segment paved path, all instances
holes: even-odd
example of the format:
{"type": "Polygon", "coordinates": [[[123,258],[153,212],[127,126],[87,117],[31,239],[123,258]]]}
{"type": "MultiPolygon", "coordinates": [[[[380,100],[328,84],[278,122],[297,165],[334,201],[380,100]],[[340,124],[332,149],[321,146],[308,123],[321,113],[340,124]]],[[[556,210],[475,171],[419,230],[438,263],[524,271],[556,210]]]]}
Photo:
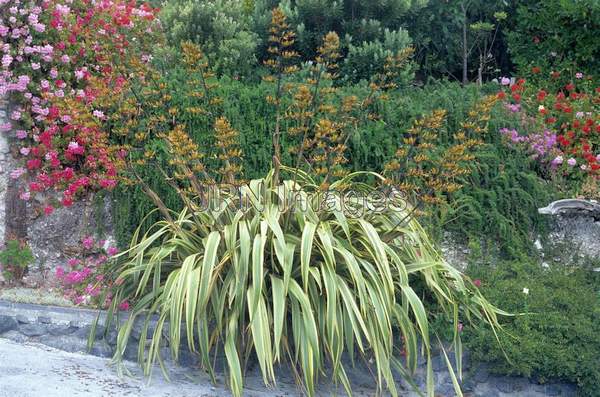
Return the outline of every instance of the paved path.
{"type": "MultiPolygon", "coordinates": [[[[171,382],[166,381],[157,367],[150,382],[143,378],[137,363],[126,363],[133,376],[119,377],[114,366],[110,366],[110,360],[89,355],[65,352],[33,342],[17,343],[7,339],[0,338],[0,397],[161,397],[226,397],[231,395],[226,389],[222,378],[218,379],[219,385],[215,387],[211,383],[208,376],[195,369],[168,366],[171,382]]],[[[525,379],[517,378],[495,377],[485,375],[485,379],[481,379],[472,387],[467,395],[479,397],[524,397],[575,396],[575,388],[571,385],[535,385],[525,379]]],[[[302,396],[295,385],[290,371],[281,370],[277,373],[278,387],[274,389],[267,389],[262,383],[258,368],[253,368],[246,375],[245,390],[244,395],[251,397],[283,397],[302,396]]],[[[355,397],[375,396],[373,379],[363,371],[348,368],[350,378],[357,384],[353,387],[355,397]]],[[[333,390],[337,389],[337,395],[344,395],[343,391],[325,381],[318,386],[318,397],[331,396],[333,390]]],[[[455,395],[451,386],[446,388],[448,382],[442,382],[441,388],[436,390],[436,395],[447,397],[455,395]]],[[[399,394],[404,397],[413,397],[417,394],[403,389],[399,394]]]]}
{"type": "MultiPolygon", "coordinates": [[[[135,376],[119,378],[114,368],[109,366],[110,360],[87,355],[64,352],[38,344],[19,344],[0,337],[0,397],[109,397],[133,396],[156,397],[222,397],[231,395],[223,388],[212,387],[207,376],[198,375],[198,371],[191,372],[175,368],[170,372],[171,382],[165,381],[159,369],[156,370],[149,385],[141,376],[136,364],[131,363],[127,366],[135,376]]],[[[251,396],[283,396],[297,394],[291,390],[263,391],[249,389],[247,394],[251,396]]]]}

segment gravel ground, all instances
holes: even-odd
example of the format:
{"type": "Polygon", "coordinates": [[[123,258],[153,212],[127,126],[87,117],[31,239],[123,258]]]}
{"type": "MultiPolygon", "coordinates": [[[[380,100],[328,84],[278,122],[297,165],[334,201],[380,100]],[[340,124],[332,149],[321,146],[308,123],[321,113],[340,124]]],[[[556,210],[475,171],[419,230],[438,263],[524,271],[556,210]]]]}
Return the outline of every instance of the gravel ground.
{"type": "Polygon", "coordinates": [[[70,301],[66,299],[56,290],[47,288],[34,288],[20,287],[8,288],[0,286],[0,300],[23,303],[38,304],[59,306],[66,307],[72,307],[73,305],[70,301]]]}

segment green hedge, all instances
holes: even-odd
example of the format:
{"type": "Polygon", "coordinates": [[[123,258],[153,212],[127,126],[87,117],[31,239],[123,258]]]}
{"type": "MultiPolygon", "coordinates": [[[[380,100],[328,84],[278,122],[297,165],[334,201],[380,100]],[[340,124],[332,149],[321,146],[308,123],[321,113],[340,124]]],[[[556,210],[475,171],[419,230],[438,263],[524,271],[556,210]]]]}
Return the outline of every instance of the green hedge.
{"type": "MultiPolygon", "coordinates": [[[[431,225],[453,230],[465,236],[478,235],[499,242],[500,251],[514,257],[516,252],[525,249],[520,241],[525,234],[540,224],[536,206],[547,201],[547,190],[529,168],[531,162],[504,146],[497,131],[502,125],[502,113],[496,113],[488,135],[489,144],[483,148],[480,162],[460,193],[455,195],[452,206],[441,211],[429,221],[431,225]]],[[[389,100],[379,105],[378,112],[383,116],[381,121],[369,124],[368,128],[355,132],[349,142],[350,146],[348,167],[353,170],[366,170],[381,171],[384,165],[394,154],[405,132],[416,118],[436,108],[448,109],[448,128],[440,136],[441,146],[452,141],[451,135],[472,105],[482,94],[497,89],[493,86],[479,87],[474,85],[463,87],[455,83],[439,82],[420,88],[412,88],[392,93],[389,100]]],[[[262,177],[271,165],[271,134],[274,117],[272,108],[264,99],[271,91],[266,84],[249,84],[225,78],[220,80],[219,94],[224,100],[224,113],[239,132],[244,156],[243,168],[247,179],[262,177]]],[[[114,192],[117,241],[122,245],[127,244],[133,231],[153,206],[138,187],[120,187],[114,192]]],[[[162,174],[153,167],[147,167],[142,176],[170,208],[177,209],[181,204],[178,197],[162,179],[162,174]]],[[[177,70],[170,72],[169,78],[174,91],[174,105],[185,108],[187,99],[183,93],[185,75],[177,70]]],[[[201,144],[208,144],[211,135],[208,124],[199,117],[188,121],[193,127],[193,138],[201,144]]],[[[364,84],[341,88],[349,94],[358,94],[368,89],[364,84]]],[[[164,160],[156,158],[159,163],[166,167],[164,160]]],[[[149,218],[148,225],[155,219],[149,218]]]]}

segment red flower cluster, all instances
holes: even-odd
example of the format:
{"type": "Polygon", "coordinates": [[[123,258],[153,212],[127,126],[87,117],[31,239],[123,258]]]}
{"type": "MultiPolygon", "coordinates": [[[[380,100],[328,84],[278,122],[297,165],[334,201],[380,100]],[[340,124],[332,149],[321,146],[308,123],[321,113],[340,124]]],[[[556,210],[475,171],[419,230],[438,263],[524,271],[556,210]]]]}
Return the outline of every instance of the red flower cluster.
{"type": "MultiPolygon", "coordinates": [[[[545,86],[534,86],[522,79],[510,86],[510,98],[503,90],[498,95],[505,99],[506,105],[513,113],[518,112],[520,128],[529,134],[535,134],[541,131],[548,131],[556,135],[556,147],[550,151],[551,157],[545,159],[556,170],[560,170],[570,177],[600,176],[600,89],[591,78],[587,78],[581,73],[577,73],[574,80],[569,82],[558,89],[553,88],[553,83],[549,80],[545,86]]],[[[549,75],[551,80],[559,77],[561,73],[553,70],[549,75]]],[[[533,73],[540,73],[539,67],[533,73]]]]}
{"type": "Polygon", "coordinates": [[[61,197],[47,200],[44,211],[49,214],[56,205],[70,205],[80,196],[91,190],[112,189],[118,182],[119,173],[124,166],[123,149],[112,142],[107,123],[110,119],[110,110],[125,90],[129,62],[148,62],[151,58],[149,54],[155,41],[153,37],[159,26],[156,16],[158,10],[146,5],[137,6],[135,1],[111,0],[77,0],[73,1],[45,0],[34,21],[45,28],[27,29],[29,37],[11,44],[20,51],[20,63],[9,63],[8,76],[19,75],[20,89],[10,96],[20,111],[14,123],[19,129],[17,135],[23,162],[28,172],[23,177],[29,177],[28,191],[22,192],[21,197],[28,199],[34,194],[60,192],[61,197]],[[29,73],[24,78],[21,74],[26,68],[29,73]],[[34,73],[29,65],[35,65],[34,73]]]}

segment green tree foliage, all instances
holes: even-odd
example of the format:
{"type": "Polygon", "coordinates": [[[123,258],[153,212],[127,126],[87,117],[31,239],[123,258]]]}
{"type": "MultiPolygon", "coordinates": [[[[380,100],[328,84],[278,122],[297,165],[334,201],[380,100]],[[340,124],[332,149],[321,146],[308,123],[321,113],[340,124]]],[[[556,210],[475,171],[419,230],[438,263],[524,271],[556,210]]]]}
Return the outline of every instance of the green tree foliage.
{"type": "Polygon", "coordinates": [[[411,10],[421,9],[428,0],[395,0],[391,1],[381,0],[283,0],[280,5],[297,31],[297,47],[304,59],[311,59],[315,54],[321,37],[328,31],[336,31],[344,40],[348,59],[341,73],[349,80],[354,82],[366,78],[373,72],[373,65],[385,59],[384,55],[398,50],[412,44],[407,31],[401,28],[401,17],[411,10]]]}
{"type": "MultiPolygon", "coordinates": [[[[402,19],[403,25],[407,28],[416,46],[416,58],[424,77],[431,77],[451,76],[461,81],[463,72],[463,63],[465,55],[467,59],[467,77],[470,81],[476,77],[479,64],[479,53],[478,49],[489,36],[482,34],[481,28],[494,23],[492,30],[496,28],[497,18],[493,14],[503,11],[511,12],[515,2],[509,2],[502,0],[489,1],[481,0],[462,0],[458,1],[430,1],[424,9],[412,10],[402,19]]],[[[486,58],[492,67],[485,71],[490,72],[495,70],[494,66],[503,71],[511,70],[511,61],[507,58],[505,38],[501,28],[486,52],[486,58]]]]}
{"type": "Polygon", "coordinates": [[[520,67],[527,70],[532,66],[551,66],[563,63],[575,63],[583,71],[589,73],[597,73],[600,68],[600,42],[597,35],[600,30],[600,2],[593,0],[575,0],[571,1],[555,0],[540,1],[522,0],[517,8],[514,28],[508,35],[511,57],[520,67]]]}
{"type": "Polygon", "coordinates": [[[260,41],[259,35],[252,30],[254,6],[253,2],[234,0],[195,1],[191,0],[172,0],[167,2],[161,13],[161,20],[166,27],[166,33],[170,44],[176,48],[182,41],[189,40],[200,44],[212,67],[218,73],[233,76],[248,76],[253,71],[257,64],[256,51],[260,41]]]}
{"type": "MultiPolygon", "coordinates": [[[[412,41],[407,31],[401,28],[393,31],[385,28],[382,39],[377,38],[371,41],[355,42],[350,34],[346,36],[348,51],[342,67],[341,72],[347,82],[357,83],[366,76],[382,72],[382,68],[387,58],[412,45],[412,41]]],[[[396,83],[400,87],[405,86],[414,79],[414,66],[411,66],[403,70],[396,83]]]]}
{"type": "Polygon", "coordinates": [[[208,58],[213,70],[220,75],[251,77],[268,57],[267,46],[269,35],[270,10],[279,5],[284,11],[297,35],[295,46],[305,62],[314,58],[323,36],[330,31],[334,31],[343,39],[344,52],[351,56],[344,71],[349,71],[348,80],[355,81],[368,78],[373,70],[372,64],[380,64],[386,55],[412,44],[409,35],[400,26],[400,17],[410,10],[422,7],[427,0],[396,0],[392,1],[348,0],[337,1],[327,0],[243,0],[217,0],[205,1],[183,0],[168,0],[160,14],[170,44],[176,50],[182,41],[189,40],[200,45],[208,58]]]}

